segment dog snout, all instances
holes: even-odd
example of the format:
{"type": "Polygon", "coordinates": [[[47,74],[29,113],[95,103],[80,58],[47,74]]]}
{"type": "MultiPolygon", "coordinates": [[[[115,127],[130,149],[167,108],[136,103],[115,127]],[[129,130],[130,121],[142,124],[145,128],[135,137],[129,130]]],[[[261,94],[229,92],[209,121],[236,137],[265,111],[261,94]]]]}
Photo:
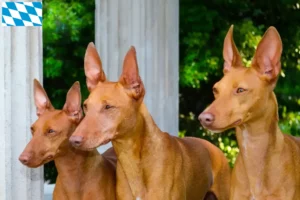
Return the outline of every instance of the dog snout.
{"type": "Polygon", "coordinates": [[[201,113],[198,118],[201,124],[205,126],[209,126],[210,125],[214,122],[215,118],[213,114],[208,112],[203,112],[205,113],[201,113]]]}
{"type": "Polygon", "coordinates": [[[29,162],[32,157],[32,155],[30,154],[21,154],[19,158],[19,160],[22,164],[27,165],[28,165],[29,162]]]}
{"type": "Polygon", "coordinates": [[[81,136],[71,136],[69,140],[73,146],[77,147],[81,146],[81,145],[83,141],[83,137],[81,136]]]}

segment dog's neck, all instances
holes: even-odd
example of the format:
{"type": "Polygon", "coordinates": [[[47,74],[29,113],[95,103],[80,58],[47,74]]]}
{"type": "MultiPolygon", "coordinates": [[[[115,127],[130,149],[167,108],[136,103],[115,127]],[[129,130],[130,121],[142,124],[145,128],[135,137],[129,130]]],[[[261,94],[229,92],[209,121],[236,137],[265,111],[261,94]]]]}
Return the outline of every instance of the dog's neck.
{"type": "Polygon", "coordinates": [[[159,128],[156,125],[144,104],[140,106],[139,112],[138,119],[135,127],[131,130],[126,131],[125,136],[114,140],[112,142],[114,148],[118,159],[118,165],[121,165],[123,169],[132,192],[135,198],[139,198],[143,199],[146,192],[146,188],[144,180],[143,172],[142,159],[146,157],[150,150],[144,147],[147,145],[151,146],[155,145],[155,139],[160,132],[159,128]]]}
{"type": "Polygon", "coordinates": [[[274,159],[273,157],[279,155],[283,148],[284,144],[284,137],[279,128],[278,123],[278,113],[276,99],[275,95],[272,95],[269,100],[268,104],[268,108],[261,117],[256,117],[255,119],[245,123],[236,128],[237,138],[240,150],[240,153],[248,179],[250,186],[250,191],[255,199],[255,194],[260,194],[263,189],[264,177],[263,175],[266,169],[265,166],[269,166],[274,159]]]}
{"type": "Polygon", "coordinates": [[[61,150],[59,154],[54,160],[58,173],[58,175],[62,184],[66,190],[72,190],[72,192],[76,192],[76,190],[80,193],[80,189],[84,183],[82,184],[80,180],[89,180],[84,178],[90,176],[93,172],[93,167],[97,166],[96,162],[100,163],[102,158],[96,149],[91,151],[84,151],[76,149],[67,141],[67,144],[61,150]]]}

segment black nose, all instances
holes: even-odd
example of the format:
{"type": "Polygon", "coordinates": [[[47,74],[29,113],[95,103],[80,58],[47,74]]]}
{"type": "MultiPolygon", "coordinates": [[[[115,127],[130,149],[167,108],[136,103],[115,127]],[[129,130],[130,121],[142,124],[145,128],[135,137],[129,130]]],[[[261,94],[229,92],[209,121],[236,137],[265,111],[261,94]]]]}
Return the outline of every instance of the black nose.
{"type": "Polygon", "coordinates": [[[205,126],[207,126],[211,125],[214,121],[215,118],[213,114],[208,112],[203,112],[205,113],[201,113],[198,118],[201,124],[205,126]]]}
{"type": "Polygon", "coordinates": [[[71,136],[69,140],[73,146],[78,147],[82,144],[83,138],[82,136],[71,136]]]}

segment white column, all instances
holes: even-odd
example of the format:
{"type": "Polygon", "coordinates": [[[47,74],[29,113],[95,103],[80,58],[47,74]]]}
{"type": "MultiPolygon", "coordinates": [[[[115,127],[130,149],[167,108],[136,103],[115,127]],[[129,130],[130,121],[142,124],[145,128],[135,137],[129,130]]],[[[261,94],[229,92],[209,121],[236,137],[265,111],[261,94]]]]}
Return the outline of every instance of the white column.
{"type": "Polygon", "coordinates": [[[173,135],[178,135],[178,118],[179,112],[178,108],[179,98],[178,84],[179,78],[179,0],[95,0],[96,4],[95,23],[96,32],[95,43],[102,60],[105,73],[110,80],[117,81],[121,72],[123,59],[127,51],[132,44],[136,47],[138,61],[141,77],[143,79],[146,89],[145,102],[154,119],[162,131],[166,131],[173,135]]]}
{"type": "MultiPolygon", "coordinates": [[[[24,166],[19,162],[18,158],[31,137],[30,130],[31,123],[36,119],[35,108],[33,101],[33,79],[36,78],[42,81],[42,29],[39,27],[3,27],[0,24],[0,200],[39,200],[43,199],[43,167],[36,169],[30,169],[24,166]]],[[[0,17],[2,15],[0,8],[0,17]]]]}

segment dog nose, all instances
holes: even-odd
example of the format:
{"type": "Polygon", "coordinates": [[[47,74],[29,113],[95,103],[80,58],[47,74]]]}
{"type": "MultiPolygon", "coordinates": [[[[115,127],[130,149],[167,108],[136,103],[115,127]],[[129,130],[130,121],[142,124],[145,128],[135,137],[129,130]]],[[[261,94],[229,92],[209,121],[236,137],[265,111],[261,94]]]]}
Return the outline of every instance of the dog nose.
{"type": "Polygon", "coordinates": [[[83,138],[82,136],[71,136],[69,140],[73,146],[78,147],[82,144],[83,138]]]}
{"type": "Polygon", "coordinates": [[[31,159],[31,156],[28,154],[21,154],[19,158],[19,160],[22,164],[27,165],[28,164],[30,159],[31,159]]]}
{"type": "Polygon", "coordinates": [[[205,113],[201,113],[198,118],[200,122],[202,125],[207,125],[205,126],[211,125],[214,121],[215,118],[213,114],[208,112],[203,112],[205,113]]]}

